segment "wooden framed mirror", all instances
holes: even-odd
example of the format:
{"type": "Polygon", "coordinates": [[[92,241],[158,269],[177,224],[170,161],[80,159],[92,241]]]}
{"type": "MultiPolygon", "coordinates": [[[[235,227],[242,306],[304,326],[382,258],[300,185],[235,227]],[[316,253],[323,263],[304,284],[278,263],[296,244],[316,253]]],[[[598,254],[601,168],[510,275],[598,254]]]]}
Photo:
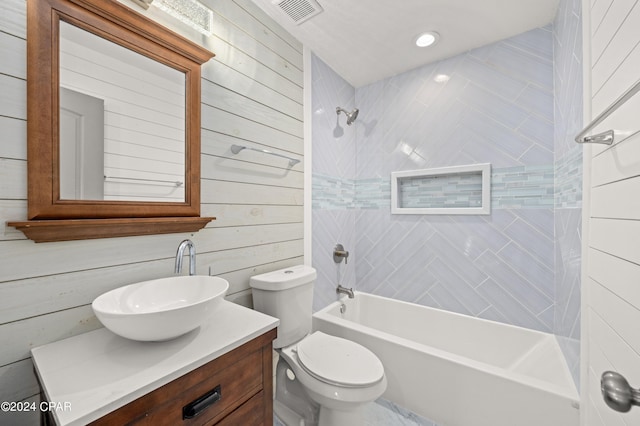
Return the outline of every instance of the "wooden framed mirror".
{"type": "Polygon", "coordinates": [[[174,232],[188,232],[200,229],[213,218],[200,218],[200,66],[214,54],[114,0],[28,0],[27,5],[27,98],[28,222],[9,222],[35,241],[51,241],[174,232]],[[94,126],[105,133],[96,135],[90,130],[90,111],[96,111],[92,116],[105,121],[94,126]],[[96,147],[102,138],[104,147],[96,147]]]}

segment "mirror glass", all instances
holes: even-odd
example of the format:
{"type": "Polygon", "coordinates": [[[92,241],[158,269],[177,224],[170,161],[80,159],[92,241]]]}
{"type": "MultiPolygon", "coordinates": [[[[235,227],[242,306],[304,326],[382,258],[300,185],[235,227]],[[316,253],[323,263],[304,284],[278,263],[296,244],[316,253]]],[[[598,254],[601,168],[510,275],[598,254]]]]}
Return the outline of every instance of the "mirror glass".
{"type": "Polygon", "coordinates": [[[66,22],[60,21],[59,66],[60,100],[60,200],[99,200],[185,202],[186,156],[185,93],[186,77],[184,73],[66,22]]]}

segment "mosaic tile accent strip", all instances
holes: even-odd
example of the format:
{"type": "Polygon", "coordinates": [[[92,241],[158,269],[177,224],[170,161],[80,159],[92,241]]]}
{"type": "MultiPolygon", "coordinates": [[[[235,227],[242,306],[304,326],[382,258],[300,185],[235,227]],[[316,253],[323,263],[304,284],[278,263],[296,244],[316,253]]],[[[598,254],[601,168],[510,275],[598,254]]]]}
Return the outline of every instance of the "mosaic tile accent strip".
{"type": "Polygon", "coordinates": [[[556,208],[582,208],[582,191],[583,163],[582,147],[577,145],[561,158],[556,160],[554,173],[555,177],[555,198],[554,203],[556,208]]]}
{"type": "Polygon", "coordinates": [[[524,166],[496,169],[492,172],[491,191],[492,209],[517,208],[552,208],[554,204],[554,178],[552,165],[544,165],[542,166],[524,166]]]}
{"type": "MultiPolygon", "coordinates": [[[[492,209],[523,209],[552,208],[554,204],[554,173],[552,164],[544,166],[523,166],[493,169],[491,176],[491,197],[492,209]]],[[[352,179],[346,179],[314,174],[312,181],[312,209],[390,209],[391,185],[389,178],[352,179]]],[[[426,187],[418,185],[411,190],[404,193],[403,206],[424,205],[424,192],[432,189],[425,182],[426,187]]],[[[457,193],[439,194],[432,192],[438,205],[452,205],[459,201],[457,193]]]]}
{"type": "Polygon", "coordinates": [[[371,178],[369,179],[359,179],[355,180],[356,184],[355,199],[355,204],[358,209],[390,209],[391,199],[391,182],[389,178],[371,178]]]}
{"type": "Polygon", "coordinates": [[[328,176],[313,173],[312,178],[312,209],[355,209],[355,193],[356,181],[352,179],[328,176]]]}

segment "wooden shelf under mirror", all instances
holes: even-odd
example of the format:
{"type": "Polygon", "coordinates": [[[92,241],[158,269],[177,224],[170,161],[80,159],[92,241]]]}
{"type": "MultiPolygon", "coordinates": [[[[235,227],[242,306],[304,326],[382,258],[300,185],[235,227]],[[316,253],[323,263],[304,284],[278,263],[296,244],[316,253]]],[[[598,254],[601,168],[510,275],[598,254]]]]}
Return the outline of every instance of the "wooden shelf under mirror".
{"type": "Polygon", "coordinates": [[[212,52],[116,1],[92,0],[28,0],[27,5],[27,122],[28,220],[8,222],[36,242],[71,240],[198,231],[214,218],[200,218],[201,65],[214,56],[212,52]],[[89,125],[80,125],[89,113],[89,104],[98,134],[88,131],[89,125]]]}
{"type": "Polygon", "coordinates": [[[35,220],[17,222],[9,222],[8,225],[16,228],[25,234],[30,239],[36,242],[51,242],[77,240],[105,238],[189,232],[196,232],[205,227],[207,223],[215,219],[215,217],[165,217],[161,218],[123,218],[101,219],[35,220]]]}

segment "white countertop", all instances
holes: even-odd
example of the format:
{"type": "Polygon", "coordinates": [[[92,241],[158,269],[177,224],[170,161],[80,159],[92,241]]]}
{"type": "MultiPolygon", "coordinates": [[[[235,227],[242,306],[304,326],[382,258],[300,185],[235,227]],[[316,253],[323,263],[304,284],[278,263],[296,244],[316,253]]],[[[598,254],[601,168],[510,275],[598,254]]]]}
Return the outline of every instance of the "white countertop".
{"type": "Polygon", "coordinates": [[[104,328],[31,349],[33,360],[41,385],[49,402],[59,404],[53,414],[59,426],[86,424],[148,393],[234,349],[277,326],[280,320],[224,300],[208,323],[176,339],[165,342],[137,342],[120,337],[104,328]]]}

